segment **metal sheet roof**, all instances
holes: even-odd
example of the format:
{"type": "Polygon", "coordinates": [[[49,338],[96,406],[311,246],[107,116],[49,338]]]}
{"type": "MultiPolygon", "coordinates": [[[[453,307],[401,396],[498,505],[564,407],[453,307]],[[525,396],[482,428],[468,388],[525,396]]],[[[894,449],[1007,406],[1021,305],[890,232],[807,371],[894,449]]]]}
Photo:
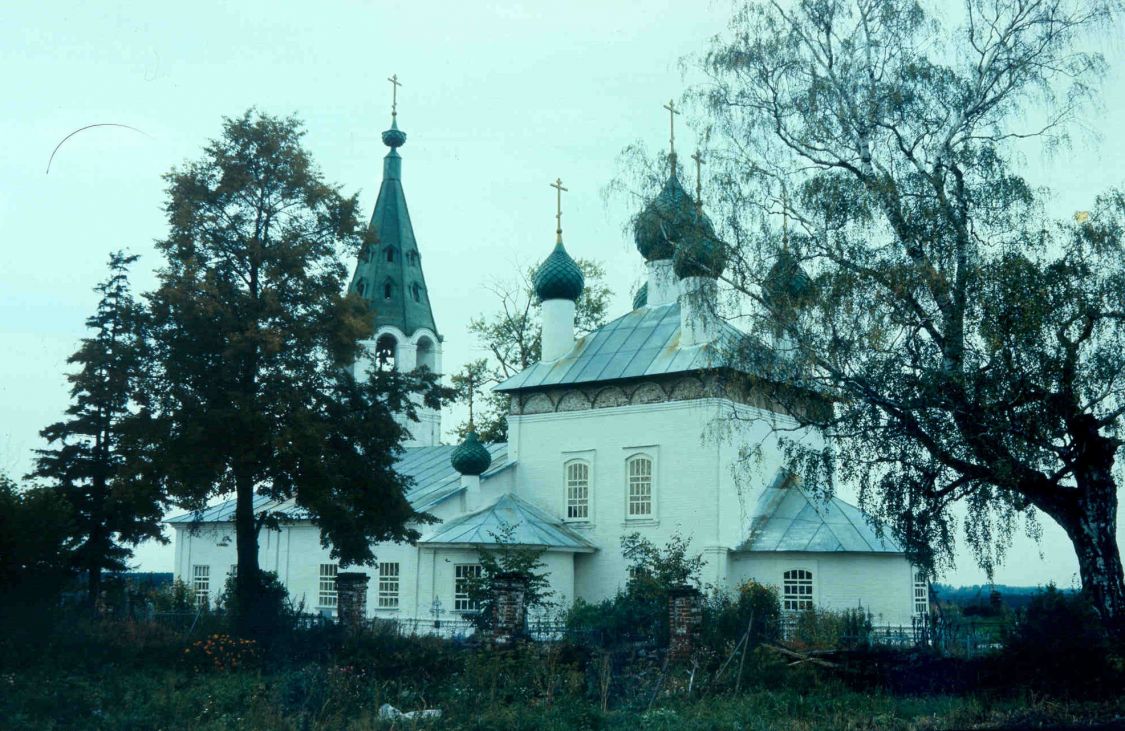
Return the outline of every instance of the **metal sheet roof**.
{"type": "Polygon", "coordinates": [[[791,475],[782,472],[759,500],[747,539],[737,550],[743,551],[794,552],[832,552],[903,553],[903,549],[889,536],[879,537],[865,514],[856,507],[834,497],[826,502],[810,497],[791,475]]]}
{"type": "Polygon", "coordinates": [[[530,546],[577,552],[591,552],[595,547],[583,537],[547,513],[511,494],[504,494],[491,504],[474,512],[463,515],[437,526],[431,533],[420,539],[419,543],[430,545],[502,545],[497,537],[502,535],[507,526],[511,526],[512,534],[503,542],[509,545],[530,546]]]}
{"type": "Polygon", "coordinates": [[[678,302],[654,307],[642,307],[614,320],[577,341],[571,351],[555,361],[535,363],[497,386],[495,390],[503,392],[568,384],[586,383],[699,370],[720,367],[726,364],[724,353],[733,352],[734,342],[747,336],[725,321],[720,320],[718,336],[713,343],[680,347],[680,307],[678,302]]]}
{"type": "MultiPolygon", "coordinates": [[[[396,465],[396,470],[413,479],[413,485],[407,493],[407,498],[416,511],[424,511],[461,491],[460,476],[450,464],[450,456],[456,445],[437,445],[439,446],[407,448],[396,465]]],[[[233,498],[199,511],[188,512],[168,519],[168,523],[182,524],[187,523],[232,522],[236,502],[233,498]]],[[[257,495],[254,500],[254,512],[281,512],[293,520],[308,519],[309,515],[292,500],[279,501],[257,495]]],[[[482,476],[482,481],[515,464],[507,459],[507,443],[484,445],[492,455],[492,465],[482,476]]]]}

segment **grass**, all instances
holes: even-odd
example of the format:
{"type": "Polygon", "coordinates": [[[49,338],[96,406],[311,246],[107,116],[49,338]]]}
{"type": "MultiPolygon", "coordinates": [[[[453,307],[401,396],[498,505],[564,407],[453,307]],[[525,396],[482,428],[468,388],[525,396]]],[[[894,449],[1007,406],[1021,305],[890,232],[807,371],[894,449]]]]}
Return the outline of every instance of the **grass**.
{"type": "Polygon", "coordinates": [[[999,697],[981,695],[897,697],[881,692],[861,693],[828,682],[804,689],[749,690],[741,694],[695,699],[665,694],[649,709],[633,706],[602,711],[596,702],[565,695],[550,702],[534,693],[518,702],[488,702],[456,676],[445,688],[434,688],[432,698],[410,683],[312,663],[304,667],[279,671],[201,672],[178,668],[102,668],[102,672],[38,669],[27,672],[8,672],[0,676],[0,718],[5,729],[380,729],[401,728],[565,730],[578,729],[637,731],[727,729],[775,729],[786,731],[837,729],[902,729],[997,728],[1036,725],[1068,725],[1108,721],[1125,715],[1125,699],[1090,702],[1052,700],[1021,694],[999,697]],[[440,706],[445,717],[433,723],[379,721],[377,708],[386,701],[405,710],[440,706]]]}

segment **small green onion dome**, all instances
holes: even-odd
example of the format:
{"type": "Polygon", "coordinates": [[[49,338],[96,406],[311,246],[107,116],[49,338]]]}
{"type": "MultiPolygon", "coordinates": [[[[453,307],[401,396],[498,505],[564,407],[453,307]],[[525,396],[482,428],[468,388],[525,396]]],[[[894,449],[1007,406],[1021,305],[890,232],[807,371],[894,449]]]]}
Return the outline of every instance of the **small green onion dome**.
{"type": "Polygon", "coordinates": [[[677,176],[673,174],[668,179],[659,193],[634,219],[634,239],[637,248],[646,261],[673,259],[674,249],[682,235],[682,229],[689,224],[694,214],[695,205],[691,197],[680,183],[677,176]]]}
{"type": "Polygon", "coordinates": [[[680,240],[677,244],[673,264],[675,273],[678,278],[695,277],[704,277],[717,279],[725,268],[727,263],[727,247],[717,236],[708,217],[696,208],[689,224],[683,226],[680,240]]]}
{"type": "Polygon", "coordinates": [[[647,306],[648,300],[648,282],[643,283],[634,296],[632,304],[634,309],[638,309],[647,306]]]}
{"type": "Polygon", "coordinates": [[[815,295],[815,284],[788,249],[783,249],[767,274],[762,286],[763,299],[769,307],[782,308],[791,306],[800,307],[809,303],[815,295]]]}
{"type": "Polygon", "coordinates": [[[382,140],[385,145],[393,149],[400,147],[405,144],[406,138],[406,133],[398,129],[397,124],[397,120],[393,118],[391,128],[382,133],[382,140]]]}
{"type": "Polygon", "coordinates": [[[457,472],[463,475],[478,476],[487,470],[491,464],[492,458],[490,452],[480,442],[475,431],[469,431],[463,442],[452,451],[450,460],[453,467],[457,472]]]}
{"type": "Polygon", "coordinates": [[[565,250],[563,244],[558,242],[551,254],[542,263],[536,271],[533,278],[534,289],[540,301],[555,299],[577,300],[584,288],[584,275],[581,269],[565,250]]]}

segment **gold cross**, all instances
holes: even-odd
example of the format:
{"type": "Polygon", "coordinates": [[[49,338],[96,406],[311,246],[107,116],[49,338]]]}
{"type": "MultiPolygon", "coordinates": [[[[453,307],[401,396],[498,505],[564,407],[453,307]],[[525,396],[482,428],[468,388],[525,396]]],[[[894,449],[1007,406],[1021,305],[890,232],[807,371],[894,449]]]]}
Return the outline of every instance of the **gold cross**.
{"type": "Polygon", "coordinates": [[[391,76],[386,79],[392,84],[392,117],[397,117],[397,88],[403,85],[398,81],[397,74],[391,76]]]}
{"type": "Polygon", "coordinates": [[[557,193],[557,211],[556,215],[557,225],[557,243],[562,243],[561,212],[561,193],[568,190],[567,188],[563,187],[561,178],[557,178],[557,180],[549,186],[556,189],[557,193]]]}
{"type": "Polygon", "coordinates": [[[673,170],[674,171],[675,158],[674,141],[674,117],[682,112],[675,109],[674,100],[670,100],[663,108],[669,111],[670,115],[670,156],[672,160],[673,170]]]}
{"type": "Polygon", "coordinates": [[[697,206],[702,207],[701,184],[701,167],[703,163],[703,159],[698,149],[690,158],[695,161],[697,172],[697,183],[696,187],[697,197],[697,206]]]}

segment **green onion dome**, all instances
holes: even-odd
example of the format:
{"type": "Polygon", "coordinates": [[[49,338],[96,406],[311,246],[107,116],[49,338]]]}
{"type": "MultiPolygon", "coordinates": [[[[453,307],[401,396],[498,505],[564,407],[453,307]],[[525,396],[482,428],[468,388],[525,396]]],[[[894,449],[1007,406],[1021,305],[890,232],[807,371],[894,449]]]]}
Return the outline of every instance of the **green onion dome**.
{"type": "Polygon", "coordinates": [[[382,133],[382,139],[384,144],[392,149],[400,147],[405,144],[406,138],[406,133],[398,129],[397,125],[397,121],[393,118],[391,128],[382,133]]]}
{"type": "Polygon", "coordinates": [[[815,295],[815,284],[788,249],[783,249],[779,254],[777,259],[768,272],[762,286],[763,298],[767,305],[773,308],[801,307],[809,303],[815,295]]]}
{"type": "Polygon", "coordinates": [[[463,442],[452,451],[450,460],[453,467],[457,472],[463,475],[479,476],[488,469],[491,464],[492,458],[490,452],[480,442],[475,431],[469,431],[463,442]]]}
{"type": "Polygon", "coordinates": [[[688,277],[704,277],[717,279],[725,268],[727,263],[727,247],[715,234],[713,226],[707,216],[698,209],[694,209],[690,222],[681,228],[681,238],[677,243],[673,265],[676,276],[681,279],[688,277]]]}
{"type": "Polygon", "coordinates": [[[638,309],[647,306],[648,300],[648,284],[646,281],[637,291],[634,296],[632,304],[634,309],[638,309]]]}
{"type": "Polygon", "coordinates": [[[695,205],[691,197],[680,183],[677,176],[673,174],[668,179],[659,193],[634,219],[634,239],[637,248],[646,261],[673,259],[674,249],[680,238],[684,227],[689,225],[694,214],[695,205]]]}
{"type": "Polygon", "coordinates": [[[580,267],[569,255],[560,241],[549,256],[545,259],[536,271],[533,278],[534,289],[540,301],[555,299],[577,300],[584,288],[584,275],[580,267]]]}

